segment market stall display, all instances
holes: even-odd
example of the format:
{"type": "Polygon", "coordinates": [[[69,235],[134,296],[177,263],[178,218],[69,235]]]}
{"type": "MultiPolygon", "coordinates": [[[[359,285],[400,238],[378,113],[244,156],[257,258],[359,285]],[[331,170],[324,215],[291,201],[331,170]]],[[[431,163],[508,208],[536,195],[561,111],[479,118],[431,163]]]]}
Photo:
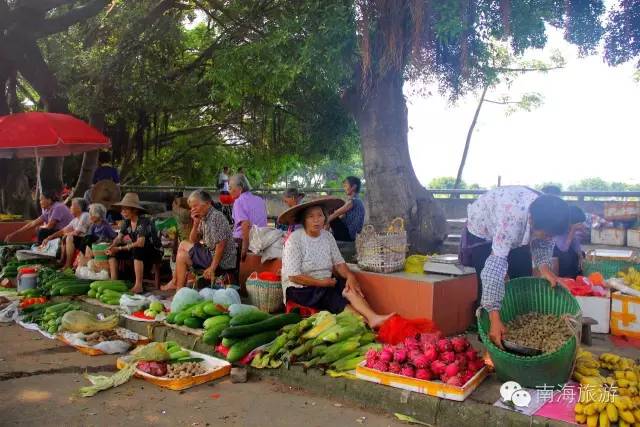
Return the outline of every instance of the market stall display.
{"type": "Polygon", "coordinates": [[[123,294],[132,295],[132,294],[129,290],[133,285],[128,282],[120,280],[103,280],[101,281],[94,281],[90,283],[89,288],[86,292],[88,297],[97,299],[104,304],[111,305],[119,305],[123,294]]]}
{"type": "Polygon", "coordinates": [[[638,392],[638,381],[640,377],[640,367],[632,359],[624,358],[612,353],[603,353],[597,358],[593,353],[579,349],[577,357],[573,378],[583,386],[589,388],[589,393],[580,393],[580,398],[574,409],[576,422],[590,426],[608,426],[616,423],[620,426],[631,426],[640,421],[640,396],[638,392]]]}
{"type": "Polygon", "coordinates": [[[72,270],[58,271],[49,267],[42,267],[38,269],[37,275],[38,287],[44,295],[57,296],[70,296],[85,295],[90,288],[91,281],[76,278],[72,270]]]}
{"type": "Polygon", "coordinates": [[[22,322],[37,324],[39,328],[51,334],[54,334],[58,332],[62,323],[62,318],[67,312],[80,309],[80,305],[77,303],[65,302],[60,303],[50,302],[46,302],[41,304],[34,304],[22,309],[22,313],[20,318],[22,322]]]}
{"type": "Polygon", "coordinates": [[[123,353],[138,345],[149,343],[149,339],[136,333],[124,328],[114,327],[116,328],[88,333],[76,332],[78,333],[64,332],[60,333],[56,336],[60,341],[75,348],[82,353],[87,355],[94,356],[108,354],[123,353]]]}

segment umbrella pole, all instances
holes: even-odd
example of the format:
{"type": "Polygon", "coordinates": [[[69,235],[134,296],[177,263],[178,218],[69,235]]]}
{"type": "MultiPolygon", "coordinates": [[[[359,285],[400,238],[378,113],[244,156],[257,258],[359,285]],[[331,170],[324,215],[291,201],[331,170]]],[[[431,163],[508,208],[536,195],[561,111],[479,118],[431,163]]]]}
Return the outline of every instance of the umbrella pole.
{"type": "Polygon", "coordinates": [[[36,167],[37,182],[36,193],[36,203],[38,202],[40,194],[42,193],[41,172],[40,161],[38,154],[38,150],[36,147],[34,150],[35,155],[36,167]]]}

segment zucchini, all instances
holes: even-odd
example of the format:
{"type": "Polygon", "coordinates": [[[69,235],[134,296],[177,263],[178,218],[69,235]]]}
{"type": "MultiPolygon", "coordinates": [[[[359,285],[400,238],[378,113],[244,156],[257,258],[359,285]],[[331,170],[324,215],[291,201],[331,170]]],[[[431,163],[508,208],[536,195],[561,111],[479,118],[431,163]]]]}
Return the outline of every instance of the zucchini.
{"type": "Polygon", "coordinates": [[[191,353],[187,350],[181,350],[171,353],[170,354],[170,360],[176,360],[184,358],[190,357],[191,353]]]}
{"type": "Polygon", "coordinates": [[[177,313],[173,312],[172,312],[168,314],[165,320],[166,322],[170,324],[174,324],[175,322],[175,318],[177,315],[177,313]]]}
{"type": "Polygon", "coordinates": [[[50,306],[48,306],[45,311],[45,313],[58,313],[64,310],[69,307],[72,304],[68,302],[62,302],[64,303],[60,303],[50,306]]]}
{"type": "Polygon", "coordinates": [[[293,312],[285,314],[277,315],[265,320],[253,324],[237,326],[232,326],[224,330],[221,336],[224,338],[240,338],[266,331],[275,331],[288,324],[297,323],[301,321],[300,314],[293,312]]]}
{"type": "Polygon", "coordinates": [[[189,317],[189,313],[183,312],[178,312],[176,315],[175,319],[174,317],[175,323],[175,324],[179,325],[183,325],[185,319],[189,317]]]}
{"type": "Polygon", "coordinates": [[[219,315],[221,316],[217,316],[211,317],[205,320],[203,324],[204,329],[208,329],[212,328],[221,324],[225,324],[225,328],[230,325],[229,324],[230,318],[228,315],[219,315]]]}
{"type": "Polygon", "coordinates": [[[278,334],[276,330],[267,330],[248,337],[232,345],[227,355],[227,360],[232,363],[238,361],[257,347],[268,343],[274,340],[278,334]]]}
{"type": "Polygon", "coordinates": [[[89,292],[88,290],[87,295],[91,298],[96,298],[97,295],[95,290],[93,289],[89,289],[89,292]]]}
{"type": "Polygon", "coordinates": [[[175,360],[171,360],[167,362],[173,364],[179,363],[196,362],[201,362],[205,359],[201,358],[195,357],[185,357],[175,360]]]}
{"type": "Polygon", "coordinates": [[[203,310],[203,307],[206,302],[196,304],[192,309],[191,307],[191,316],[203,319],[210,317],[210,316],[206,314],[203,310]]]}
{"type": "Polygon", "coordinates": [[[253,310],[251,311],[247,311],[243,313],[239,314],[231,319],[230,324],[232,326],[237,326],[251,324],[259,322],[267,319],[272,316],[268,313],[257,310],[253,310]]]}
{"type": "Polygon", "coordinates": [[[184,318],[183,325],[191,328],[198,329],[202,328],[202,323],[203,325],[202,319],[192,316],[191,316],[184,318]]]}
{"type": "Polygon", "coordinates": [[[127,285],[128,287],[127,282],[120,280],[105,280],[101,281],[93,281],[90,285],[92,289],[94,289],[98,290],[98,288],[118,288],[124,286],[126,289],[127,285]]]}
{"type": "Polygon", "coordinates": [[[223,307],[218,305],[211,301],[207,301],[203,306],[202,308],[205,314],[209,315],[210,316],[216,316],[224,313],[227,312],[223,310],[223,307]]]}
{"type": "Polygon", "coordinates": [[[203,343],[210,345],[216,345],[220,339],[220,335],[225,328],[226,328],[226,324],[220,324],[210,328],[206,330],[203,336],[203,343]]]}

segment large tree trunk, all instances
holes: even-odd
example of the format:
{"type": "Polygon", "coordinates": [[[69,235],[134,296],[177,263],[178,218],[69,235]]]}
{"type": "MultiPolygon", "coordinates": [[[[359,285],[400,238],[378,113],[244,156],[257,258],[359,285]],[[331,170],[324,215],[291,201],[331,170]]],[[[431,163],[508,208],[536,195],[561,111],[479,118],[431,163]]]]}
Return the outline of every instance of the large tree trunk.
{"type": "Polygon", "coordinates": [[[366,196],[369,220],[377,229],[383,229],[396,217],[401,217],[405,220],[410,246],[410,251],[414,253],[428,253],[439,247],[446,237],[446,219],[440,206],[419,182],[415,174],[409,153],[407,136],[408,130],[407,109],[403,91],[403,79],[401,73],[388,72],[386,76],[375,81],[365,97],[358,95],[356,102],[351,101],[350,107],[359,126],[367,192],[366,196]]]}

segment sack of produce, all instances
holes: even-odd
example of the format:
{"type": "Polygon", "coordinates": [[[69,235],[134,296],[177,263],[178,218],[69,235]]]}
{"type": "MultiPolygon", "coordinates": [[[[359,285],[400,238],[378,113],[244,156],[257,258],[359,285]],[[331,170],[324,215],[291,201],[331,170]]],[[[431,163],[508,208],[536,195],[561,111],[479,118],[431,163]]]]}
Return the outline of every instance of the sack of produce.
{"type": "Polygon", "coordinates": [[[172,301],[170,308],[171,312],[180,312],[188,305],[194,304],[201,301],[202,299],[201,295],[195,290],[190,288],[184,287],[177,291],[172,301]]]}
{"type": "Polygon", "coordinates": [[[92,314],[81,310],[74,310],[67,312],[62,316],[61,325],[62,330],[73,332],[91,333],[97,331],[109,330],[115,328],[118,324],[118,316],[117,314],[107,317],[103,320],[100,320],[92,314]]]}
{"type": "Polygon", "coordinates": [[[240,296],[236,290],[232,288],[222,289],[216,290],[213,296],[213,301],[217,304],[228,306],[234,304],[240,304],[241,302],[240,296]]]}

